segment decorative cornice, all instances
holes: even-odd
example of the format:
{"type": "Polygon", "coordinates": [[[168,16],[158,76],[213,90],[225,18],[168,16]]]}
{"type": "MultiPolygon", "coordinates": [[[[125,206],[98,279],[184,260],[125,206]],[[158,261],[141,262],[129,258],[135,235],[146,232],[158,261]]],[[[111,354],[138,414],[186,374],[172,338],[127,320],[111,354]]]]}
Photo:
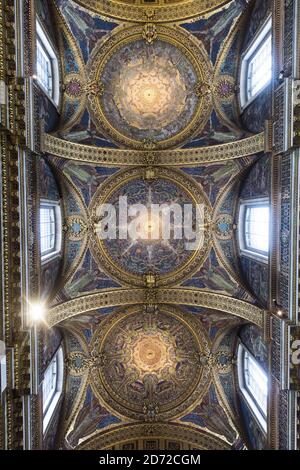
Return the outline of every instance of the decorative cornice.
{"type": "Polygon", "coordinates": [[[200,164],[226,161],[256,154],[263,151],[265,138],[264,132],[238,141],[206,147],[172,150],[150,151],[136,151],[132,150],[103,148],[85,145],[64,140],[49,134],[44,134],[42,148],[44,152],[66,159],[108,166],[116,166],[120,167],[133,166],[146,166],[151,156],[154,165],[168,166],[196,166],[200,164]]]}
{"type": "Polygon", "coordinates": [[[261,328],[263,324],[264,311],[256,306],[241,300],[227,296],[201,290],[177,288],[154,289],[144,289],[140,288],[134,289],[112,289],[76,298],[55,306],[49,310],[47,320],[48,326],[52,327],[75,316],[87,312],[106,307],[136,305],[150,304],[148,303],[161,304],[190,305],[218,310],[238,317],[255,324],[261,328]]]}
{"type": "Polygon", "coordinates": [[[173,1],[171,5],[167,0],[160,0],[154,4],[142,4],[138,1],[134,0],[130,4],[116,0],[75,0],[76,3],[100,15],[105,19],[113,19],[122,21],[147,23],[151,21],[160,22],[182,22],[200,17],[219,10],[232,0],[197,0],[173,1]]]}
{"type": "Polygon", "coordinates": [[[184,443],[188,443],[193,447],[205,450],[230,450],[230,445],[225,441],[200,428],[196,429],[185,425],[172,423],[148,423],[144,424],[137,423],[123,426],[104,432],[99,432],[78,446],[78,450],[105,449],[131,440],[134,441],[145,439],[153,440],[155,438],[161,438],[179,441],[184,443]]]}

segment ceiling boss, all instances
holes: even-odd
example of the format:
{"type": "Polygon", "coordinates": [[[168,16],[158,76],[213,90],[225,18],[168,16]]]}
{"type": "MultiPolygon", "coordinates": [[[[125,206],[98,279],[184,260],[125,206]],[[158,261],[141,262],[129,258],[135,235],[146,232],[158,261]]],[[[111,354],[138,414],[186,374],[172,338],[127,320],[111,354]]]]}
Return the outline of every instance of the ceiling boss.
{"type": "Polygon", "coordinates": [[[99,42],[92,54],[87,67],[88,73],[88,105],[91,116],[99,130],[120,145],[138,149],[161,149],[181,145],[205,126],[212,108],[212,99],[210,93],[201,93],[201,84],[210,83],[212,67],[206,52],[199,41],[195,42],[182,28],[150,24],[123,28],[116,28],[109,38],[99,42]]]}

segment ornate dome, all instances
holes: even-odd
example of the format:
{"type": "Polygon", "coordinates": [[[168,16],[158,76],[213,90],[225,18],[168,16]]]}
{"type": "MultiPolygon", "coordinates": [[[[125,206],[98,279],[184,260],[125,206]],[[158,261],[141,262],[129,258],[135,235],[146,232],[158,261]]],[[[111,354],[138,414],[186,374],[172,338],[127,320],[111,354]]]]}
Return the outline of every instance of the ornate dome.
{"type": "Polygon", "coordinates": [[[96,223],[93,238],[93,247],[95,256],[104,267],[116,277],[128,282],[138,285],[144,285],[144,276],[150,273],[159,276],[159,281],[162,285],[178,280],[189,271],[197,268],[206,258],[210,244],[211,235],[209,228],[211,217],[210,205],[204,193],[187,177],[172,170],[160,168],[159,176],[153,180],[145,178],[144,169],[139,168],[121,173],[102,186],[93,198],[91,210],[95,221],[99,220],[99,208],[104,204],[109,204],[116,210],[116,233],[112,238],[102,239],[98,233],[98,227],[96,223]],[[121,236],[125,211],[129,214],[127,218],[129,236],[121,236]],[[146,209],[146,214],[140,212],[138,216],[130,216],[130,207],[136,206],[141,211],[140,204],[146,209]],[[195,232],[194,244],[189,248],[190,239],[187,231],[188,223],[195,232]],[[187,207],[191,207],[190,222],[186,211],[187,207]],[[171,209],[179,209],[180,213],[178,218],[171,209]],[[164,237],[164,232],[170,227],[170,236],[164,237]],[[198,207],[203,212],[196,218],[196,211],[198,207]],[[170,226],[166,218],[170,210],[170,226]],[[131,223],[136,230],[131,231],[131,223]],[[162,209],[156,212],[154,207],[162,209]]]}
{"type": "MultiPolygon", "coordinates": [[[[178,56],[177,61],[181,59],[182,54],[171,45],[157,41],[152,47],[146,46],[144,41],[140,41],[131,45],[131,49],[121,49],[105,67],[103,78],[107,83],[107,90],[104,96],[105,106],[108,110],[112,104],[109,100],[114,101],[122,119],[126,121],[127,125],[140,130],[160,131],[178,119],[184,111],[188,96],[188,84],[181,70],[175,64],[174,56],[178,56]],[[119,69],[113,66],[113,62],[121,61],[120,56],[124,62],[119,69]]],[[[190,88],[195,84],[196,78],[192,66],[186,63],[191,73],[190,88]]],[[[189,110],[192,116],[196,100],[193,101],[189,110]]]]}
{"type": "Polygon", "coordinates": [[[89,108],[96,126],[103,132],[119,144],[137,148],[154,147],[169,147],[175,145],[180,137],[181,143],[205,125],[211,109],[211,96],[203,92],[211,74],[211,65],[206,52],[200,43],[195,43],[185,34],[184,30],[151,25],[143,27],[138,25],[124,29],[118,29],[103,43],[98,44],[90,59],[88,67],[89,77],[89,108]]]}
{"type": "Polygon", "coordinates": [[[203,394],[210,381],[209,352],[209,343],[198,321],[191,316],[184,315],[176,309],[170,307],[143,311],[137,308],[133,308],[111,318],[107,321],[96,331],[92,345],[92,355],[95,359],[92,371],[92,377],[95,393],[99,393],[117,413],[137,419],[153,420],[157,415],[166,418],[176,415],[185,409],[203,394]]]}

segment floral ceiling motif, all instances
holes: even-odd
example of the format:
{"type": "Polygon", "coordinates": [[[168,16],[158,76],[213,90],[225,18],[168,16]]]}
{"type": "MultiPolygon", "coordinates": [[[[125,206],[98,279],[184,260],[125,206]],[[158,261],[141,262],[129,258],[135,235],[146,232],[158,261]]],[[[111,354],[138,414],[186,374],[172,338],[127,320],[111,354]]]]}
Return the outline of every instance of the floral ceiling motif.
{"type": "Polygon", "coordinates": [[[180,414],[181,410],[185,410],[206,391],[211,379],[210,362],[210,350],[209,341],[201,327],[201,323],[192,315],[183,315],[179,310],[170,307],[158,310],[154,308],[145,308],[144,312],[137,308],[133,308],[102,322],[95,334],[91,346],[91,355],[94,359],[91,374],[94,389],[108,405],[118,413],[139,420],[154,421],[159,417],[165,419],[180,414]]]}
{"type": "Polygon", "coordinates": [[[129,28],[116,28],[110,36],[97,44],[87,65],[88,77],[88,107],[97,129],[119,144],[139,149],[156,148],[166,148],[181,143],[198,131],[207,123],[212,107],[212,91],[209,86],[212,70],[208,55],[199,42],[195,42],[183,29],[160,26],[149,28],[137,25],[129,28]]]}

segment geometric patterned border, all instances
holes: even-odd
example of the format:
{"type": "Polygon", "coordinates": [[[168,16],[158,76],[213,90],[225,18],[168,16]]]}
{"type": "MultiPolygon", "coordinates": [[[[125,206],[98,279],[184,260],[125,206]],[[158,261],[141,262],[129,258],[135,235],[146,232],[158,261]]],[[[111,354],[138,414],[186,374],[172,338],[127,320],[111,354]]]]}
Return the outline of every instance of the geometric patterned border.
{"type": "Polygon", "coordinates": [[[179,149],[155,151],[145,151],[103,148],[85,145],[64,140],[49,134],[43,134],[42,148],[43,152],[66,159],[109,166],[141,166],[150,165],[173,166],[194,166],[198,164],[217,162],[230,160],[256,154],[260,152],[264,151],[265,138],[264,133],[262,133],[237,141],[213,146],[187,149],[179,149]]]}
{"type": "Polygon", "coordinates": [[[116,0],[75,0],[76,3],[100,15],[106,19],[115,19],[120,21],[139,22],[147,22],[151,21],[158,22],[181,22],[202,16],[225,6],[231,0],[191,0],[179,1],[174,0],[170,2],[163,0],[150,4],[143,4],[139,1],[131,0],[131,2],[124,2],[116,0]]]}
{"type": "Polygon", "coordinates": [[[190,444],[202,450],[230,450],[231,448],[229,444],[221,439],[199,428],[195,429],[185,425],[170,423],[149,423],[143,424],[140,423],[136,424],[132,424],[104,432],[99,432],[78,446],[75,450],[96,450],[108,448],[133,440],[147,439],[149,440],[162,438],[177,441],[190,444]]]}
{"type": "Polygon", "coordinates": [[[169,288],[162,289],[150,288],[124,289],[120,288],[103,291],[93,294],[82,296],[65,302],[49,309],[46,320],[49,327],[52,327],[66,320],[78,315],[91,311],[106,307],[151,304],[162,304],[189,305],[212,309],[220,311],[236,316],[248,322],[255,324],[262,329],[265,311],[256,306],[242,300],[219,294],[199,290],[180,288],[177,287],[173,289],[169,288]]]}

